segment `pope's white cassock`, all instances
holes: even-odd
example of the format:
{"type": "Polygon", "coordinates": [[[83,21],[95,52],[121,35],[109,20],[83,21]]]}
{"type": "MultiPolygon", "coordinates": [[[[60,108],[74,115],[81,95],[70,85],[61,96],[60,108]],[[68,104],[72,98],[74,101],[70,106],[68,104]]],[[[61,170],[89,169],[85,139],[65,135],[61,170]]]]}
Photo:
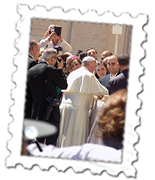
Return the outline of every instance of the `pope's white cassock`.
{"type": "Polygon", "coordinates": [[[67,89],[63,90],[64,94],[60,108],[61,115],[60,122],[60,131],[57,145],[60,147],[64,147],[77,145],[81,145],[85,143],[88,137],[89,129],[89,111],[92,105],[93,97],[95,94],[96,96],[103,95],[108,95],[108,90],[103,86],[102,86],[93,73],[89,72],[87,68],[82,66],[78,69],[70,73],[67,79],[68,85],[67,89]]]}

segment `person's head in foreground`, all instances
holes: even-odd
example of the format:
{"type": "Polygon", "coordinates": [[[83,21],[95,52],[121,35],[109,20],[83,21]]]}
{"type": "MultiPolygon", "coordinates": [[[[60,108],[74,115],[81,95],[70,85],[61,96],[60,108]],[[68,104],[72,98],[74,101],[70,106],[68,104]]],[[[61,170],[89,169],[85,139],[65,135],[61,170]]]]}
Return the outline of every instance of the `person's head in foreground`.
{"type": "Polygon", "coordinates": [[[99,114],[99,122],[98,120],[99,131],[100,131],[98,135],[102,137],[103,141],[103,143],[107,146],[112,147],[116,149],[122,149],[123,147],[123,140],[124,128],[125,114],[126,104],[127,90],[125,89],[123,89],[118,91],[112,95],[110,97],[106,103],[101,110],[99,114]]]}

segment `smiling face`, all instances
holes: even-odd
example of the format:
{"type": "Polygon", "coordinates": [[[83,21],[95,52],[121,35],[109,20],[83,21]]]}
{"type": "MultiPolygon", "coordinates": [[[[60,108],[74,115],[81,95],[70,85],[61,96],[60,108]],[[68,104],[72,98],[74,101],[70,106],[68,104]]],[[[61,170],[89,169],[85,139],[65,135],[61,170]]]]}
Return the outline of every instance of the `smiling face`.
{"type": "Polygon", "coordinates": [[[109,71],[111,74],[112,75],[114,75],[118,72],[119,68],[118,64],[118,60],[116,56],[110,56],[107,61],[107,67],[109,71]]]}
{"type": "Polygon", "coordinates": [[[70,64],[71,68],[73,71],[81,67],[81,64],[78,60],[74,59],[70,64]]]}
{"type": "Polygon", "coordinates": [[[96,72],[99,77],[100,80],[103,76],[105,76],[107,72],[106,68],[103,64],[99,64],[96,68],[96,72]]]}

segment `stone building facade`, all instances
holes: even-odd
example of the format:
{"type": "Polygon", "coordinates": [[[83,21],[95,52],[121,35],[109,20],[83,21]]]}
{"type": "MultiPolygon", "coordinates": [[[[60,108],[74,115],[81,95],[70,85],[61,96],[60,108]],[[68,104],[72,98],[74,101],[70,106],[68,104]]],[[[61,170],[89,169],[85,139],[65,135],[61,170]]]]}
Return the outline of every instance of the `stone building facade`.
{"type": "Polygon", "coordinates": [[[113,24],[93,23],[88,22],[66,21],[58,21],[47,19],[32,19],[31,22],[31,38],[37,40],[37,41],[41,40],[44,34],[47,30],[49,25],[54,24],[58,25],[62,27],[62,35],[65,40],[72,46],[72,51],[71,53],[75,55],[78,49],[85,51],[84,52],[89,48],[92,47],[96,49],[98,53],[98,59],[100,59],[100,56],[102,52],[106,50],[110,51],[114,54],[120,55],[121,54],[126,54],[130,55],[131,48],[132,26],[122,25],[121,24],[122,30],[122,34],[117,35],[113,33],[113,24]]]}

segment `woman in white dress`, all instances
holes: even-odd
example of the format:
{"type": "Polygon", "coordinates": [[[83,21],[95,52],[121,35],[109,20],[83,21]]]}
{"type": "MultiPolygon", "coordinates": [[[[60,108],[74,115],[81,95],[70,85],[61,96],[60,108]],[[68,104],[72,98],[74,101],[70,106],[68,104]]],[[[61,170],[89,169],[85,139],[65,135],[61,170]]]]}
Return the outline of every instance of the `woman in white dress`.
{"type": "Polygon", "coordinates": [[[71,72],[68,77],[67,79],[68,85],[68,89],[64,90],[64,94],[60,108],[61,115],[60,122],[60,131],[57,145],[60,147],[72,146],[76,145],[80,145],[85,144],[89,134],[89,111],[92,105],[94,95],[98,96],[102,95],[106,95],[108,94],[108,90],[103,86],[100,83],[92,72],[95,71],[96,66],[96,62],[95,58],[88,56],[83,59],[82,63],[82,67],[81,67],[76,70],[71,72]]]}

